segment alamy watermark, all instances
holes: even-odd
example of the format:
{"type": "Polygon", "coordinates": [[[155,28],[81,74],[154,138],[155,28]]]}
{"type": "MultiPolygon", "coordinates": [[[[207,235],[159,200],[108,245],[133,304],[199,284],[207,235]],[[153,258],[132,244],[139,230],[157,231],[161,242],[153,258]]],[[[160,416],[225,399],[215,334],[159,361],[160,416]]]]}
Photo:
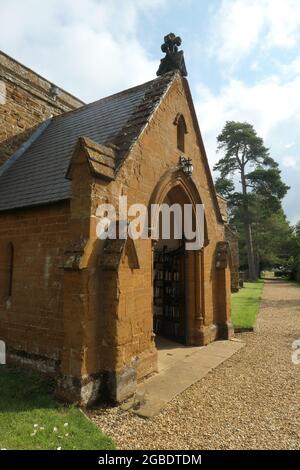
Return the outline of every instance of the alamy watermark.
{"type": "Polygon", "coordinates": [[[0,340],[0,365],[5,365],[6,363],[6,346],[4,341],[0,340]]]}
{"type": "Polygon", "coordinates": [[[204,206],[201,204],[191,205],[193,204],[152,204],[149,209],[146,205],[136,203],[128,207],[127,196],[120,196],[117,209],[111,204],[103,204],[99,205],[96,212],[96,216],[98,220],[96,230],[98,238],[102,240],[111,239],[126,239],[129,237],[134,240],[140,239],[167,240],[173,239],[178,240],[185,240],[185,248],[189,251],[200,250],[204,244],[204,227],[205,223],[204,214],[204,206]]]}
{"type": "Polygon", "coordinates": [[[3,105],[6,104],[6,86],[4,82],[0,80],[0,105],[3,104],[3,105]]]}
{"type": "Polygon", "coordinates": [[[300,365],[300,338],[299,340],[295,340],[292,344],[292,351],[293,349],[292,356],[292,363],[295,365],[300,365]]]}

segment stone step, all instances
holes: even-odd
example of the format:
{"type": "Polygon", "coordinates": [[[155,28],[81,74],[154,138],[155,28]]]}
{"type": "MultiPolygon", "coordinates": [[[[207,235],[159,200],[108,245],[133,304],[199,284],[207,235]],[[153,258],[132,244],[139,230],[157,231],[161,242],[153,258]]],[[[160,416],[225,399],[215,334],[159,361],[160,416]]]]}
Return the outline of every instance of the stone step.
{"type": "Polygon", "coordinates": [[[239,340],[234,339],[227,341],[217,341],[212,343],[205,347],[197,348],[193,348],[192,354],[183,354],[182,358],[168,368],[153,376],[138,387],[137,394],[132,403],[132,411],[141,417],[145,418],[149,418],[159,413],[170,401],[189,387],[194,383],[200,380],[204,377],[211,371],[246,345],[239,340]]]}

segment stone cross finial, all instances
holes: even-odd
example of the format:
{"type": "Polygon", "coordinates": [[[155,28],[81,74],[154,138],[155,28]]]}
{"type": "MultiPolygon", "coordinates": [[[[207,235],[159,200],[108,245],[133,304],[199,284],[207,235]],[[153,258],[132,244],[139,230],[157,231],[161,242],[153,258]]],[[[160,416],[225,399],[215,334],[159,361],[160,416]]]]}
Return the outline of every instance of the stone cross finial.
{"type": "Polygon", "coordinates": [[[181,45],[182,41],[180,37],[175,35],[174,33],[170,33],[164,37],[164,42],[161,47],[162,52],[167,53],[169,54],[178,52],[178,47],[181,45]]]}
{"type": "Polygon", "coordinates": [[[164,37],[164,42],[161,47],[161,49],[166,55],[161,61],[160,66],[157,72],[158,77],[163,74],[173,70],[179,70],[183,76],[187,76],[187,72],[183,55],[183,51],[179,51],[178,48],[182,42],[181,38],[173,33],[170,33],[164,37]]]}

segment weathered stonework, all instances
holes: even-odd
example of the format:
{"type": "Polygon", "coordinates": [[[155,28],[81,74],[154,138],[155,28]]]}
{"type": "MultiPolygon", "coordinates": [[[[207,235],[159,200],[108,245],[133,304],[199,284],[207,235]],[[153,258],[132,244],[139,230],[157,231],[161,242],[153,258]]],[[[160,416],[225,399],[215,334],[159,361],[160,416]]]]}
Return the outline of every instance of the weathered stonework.
{"type": "Polygon", "coordinates": [[[12,297],[7,299],[4,291],[0,293],[0,339],[4,339],[10,349],[21,358],[24,353],[54,362],[58,385],[57,392],[61,397],[88,405],[108,395],[118,403],[133,394],[139,381],[157,371],[157,354],[153,331],[153,240],[101,241],[96,236],[97,206],[105,201],[117,207],[120,194],[128,196],[128,205],[139,203],[147,206],[151,203],[161,203],[169,193],[181,203],[203,203],[205,207],[206,232],[204,249],[186,254],[186,294],[187,344],[204,345],[219,338],[229,338],[232,334],[230,319],[230,259],[225,247],[225,225],[220,212],[186,79],[178,74],[143,132],[117,170],[110,163],[115,150],[81,138],[75,149],[67,176],[72,179],[72,200],[50,205],[0,213],[0,287],[5,276],[5,253],[8,242],[15,247],[12,297]],[[188,178],[177,165],[181,153],[176,146],[177,132],[174,121],[179,112],[184,116],[188,132],[185,143],[185,154],[193,160],[194,170],[192,178],[188,178]],[[222,264],[218,265],[220,246],[222,246],[222,264]]]}
{"type": "Polygon", "coordinates": [[[225,230],[225,237],[228,242],[230,247],[231,259],[231,292],[238,292],[240,287],[239,260],[239,237],[237,232],[234,227],[230,225],[226,225],[225,230]]]}
{"type": "Polygon", "coordinates": [[[218,201],[223,220],[225,224],[225,240],[229,243],[230,253],[230,262],[231,284],[231,292],[238,292],[240,287],[239,270],[239,237],[235,227],[229,224],[227,207],[227,203],[225,199],[218,194],[218,201]]]}
{"type": "Polygon", "coordinates": [[[8,349],[8,355],[22,363],[42,363],[45,370],[45,364],[49,364],[49,370],[54,373],[60,362],[64,336],[62,315],[63,309],[63,258],[68,235],[69,204],[59,204],[53,207],[29,209],[0,215],[0,337],[5,339],[8,349]],[[5,268],[5,255],[8,241],[15,246],[14,255],[13,294],[10,300],[6,298],[4,290],[5,268]]]}

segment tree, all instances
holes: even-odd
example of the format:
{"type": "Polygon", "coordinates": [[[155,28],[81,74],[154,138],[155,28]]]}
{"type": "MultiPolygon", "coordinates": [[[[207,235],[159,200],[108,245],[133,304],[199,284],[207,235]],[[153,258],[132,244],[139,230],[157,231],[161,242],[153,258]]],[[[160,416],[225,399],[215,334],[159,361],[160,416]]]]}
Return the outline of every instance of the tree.
{"type": "Polygon", "coordinates": [[[252,223],[253,231],[253,238],[255,258],[256,268],[257,272],[267,269],[271,269],[276,266],[287,266],[290,249],[290,243],[292,235],[292,229],[290,226],[282,209],[280,209],[271,213],[258,206],[257,217],[252,223]]]}
{"type": "MultiPolygon", "coordinates": [[[[278,210],[273,210],[266,204],[265,199],[252,192],[249,195],[249,207],[251,218],[251,224],[253,235],[253,247],[255,262],[255,271],[258,273],[263,270],[269,270],[275,267],[282,266],[288,266],[288,262],[290,255],[293,251],[291,248],[292,235],[293,231],[288,222],[282,208],[278,210]]],[[[241,204],[234,204],[238,201],[238,197],[234,194],[229,196],[228,200],[229,204],[229,222],[235,226],[239,234],[240,258],[240,266],[248,266],[247,249],[245,235],[242,208],[241,204]]]]}
{"type": "Polygon", "coordinates": [[[291,256],[290,255],[288,266],[289,264],[290,270],[291,268],[292,275],[295,279],[299,280],[300,270],[300,220],[293,228],[292,240],[291,240],[290,244],[290,248],[289,252],[291,256]]]}
{"type": "Polygon", "coordinates": [[[263,139],[258,136],[252,125],[246,122],[240,122],[228,121],[217,139],[218,143],[218,152],[223,152],[223,156],[214,167],[214,171],[219,171],[219,176],[216,182],[216,188],[229,202],[229,210],[237,215],[242,224],[246,247],[249,276],[250,280],[256,280],[258,275],[258,265],[253,238],[253,224],[256,218],[258,210],[271,214],[281,209],[281,201],[289,188],[282,182],[278,165],[270,156],[269,149],[265,147],[263,139]],[[240,189],[236,190],[234,179],[235,174],[239,177],[240,189]]]}

